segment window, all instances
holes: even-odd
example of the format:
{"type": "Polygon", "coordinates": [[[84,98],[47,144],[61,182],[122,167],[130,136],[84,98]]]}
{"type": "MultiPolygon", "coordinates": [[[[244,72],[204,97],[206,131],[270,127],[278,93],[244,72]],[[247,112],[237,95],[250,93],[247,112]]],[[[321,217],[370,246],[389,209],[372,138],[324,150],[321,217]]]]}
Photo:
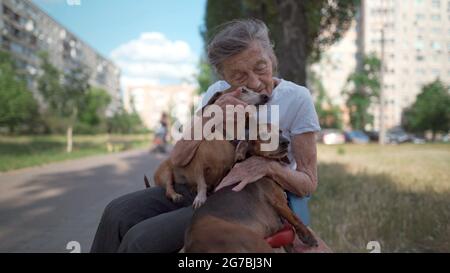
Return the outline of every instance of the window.
{"type": "Polygon", "coordinates": [[[417,68],[415,71],[416,74],[419,75],[425,75],[426,73],[425,69],[421,68],[417,68]]]}
{"type": "Polygon", "coordinates": [[[432,16],[431,14],[431,19],[434,21],[440,21],[441,20],[441,16],[438,14],[433,14],[432,16]]]}
{"type": "Polygon", "coordinates": [[[425,18],[425,15],[423,14],[416,14],[416,20],[421,20],[425,18]]]}
{"type": "Polygon", "coordinates": [[[435,28],[437,27],[433,28],[432,27],[432,32],[435,34],[440,34],[441,32],[441,28],[435,28]]]}
{"type": "Polygon", "coordinates": [[[424,56],[418,55],[417,57],[416,55],[416,60],[419,61],[423,61],[425,59],[424,56]]]}
{"type": "Polygon", "coordinates": [[[432,0],[432,7],[437,8],[441,7],[440,6],[440,0],[432,0]]]}
{"type": "Polygon", "coordinates": [[[10,50],[18,54],[24,55],[28,56],[27,57],[31,55],[32,53],[29,49],[21,45],[14,42],[11,42],[9,46],[10,46],[10,50]]]}
{"type": "Polygon", "coordinates": [[[433,41],[431,42],[431,46],[434,50],[439,51],[441,50],[441,46],[439,42],[433,41]]]}
{"type": "Polygon", "coordinates": [[[422,50],[424,48],[424,44],[422,40],[416,40],[415,43],[415,48],[418,50],[422,50]]]}

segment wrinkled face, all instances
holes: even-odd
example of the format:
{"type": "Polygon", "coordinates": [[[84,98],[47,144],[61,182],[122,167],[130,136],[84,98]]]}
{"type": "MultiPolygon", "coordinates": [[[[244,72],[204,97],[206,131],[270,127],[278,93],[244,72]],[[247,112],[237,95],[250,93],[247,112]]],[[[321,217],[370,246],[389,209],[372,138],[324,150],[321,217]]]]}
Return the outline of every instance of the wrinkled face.
{"type": "Polygon", "coordinates": [[[259,93],[264,93],[270,96],[274,87],[273,73],[272,68],[272,63],[268,52],[262,48],[259,42],[254,41],[245,51],[228,58],[222,63],[221,73],[225,81],[226,81],[233,87],[246,87],[259,93]]]}

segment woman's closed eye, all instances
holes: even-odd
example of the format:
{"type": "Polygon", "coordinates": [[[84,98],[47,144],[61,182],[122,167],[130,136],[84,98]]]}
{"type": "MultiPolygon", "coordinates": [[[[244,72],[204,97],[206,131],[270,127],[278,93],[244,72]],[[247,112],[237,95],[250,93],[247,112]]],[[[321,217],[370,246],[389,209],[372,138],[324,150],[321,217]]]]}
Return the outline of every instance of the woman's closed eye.
{"type": "Polygon", "coordinates": [[[267,66],[266,64],[262,64],[258,66],[257,66],[255,70],[256,73],[264,73],[266,70],[267,66]]]}
{"type": "Polygon", "coordinates": [[[234,75],[234,80],[238,82],[242,82],[246,80],[247,76],[244,74],[239,74],[235,76],[234,75]]]}

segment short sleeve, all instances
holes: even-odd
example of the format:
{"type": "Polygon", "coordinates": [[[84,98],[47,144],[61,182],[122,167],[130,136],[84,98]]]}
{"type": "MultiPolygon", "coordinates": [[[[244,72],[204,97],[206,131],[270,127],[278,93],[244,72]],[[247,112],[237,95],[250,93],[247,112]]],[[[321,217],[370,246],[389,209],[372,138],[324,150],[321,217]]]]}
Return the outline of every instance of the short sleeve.
{"type": "Polygon", "coordinates": [[[226,82],[222,81],[218,81],[208,87],[207,91],[203,94],[202,98],[196,108],[195,113],[202,109],[213,96],[216,93],[227,89],[229,86],[226,82]]]}
{"type": "Polygon", "coordinates": [[[319,123],[318,118],[310,91],[304,87],[300,87],[297,93],[297,98],[291,106],[292,108],[291,110],[294,118],[290,127],[291,135],[301,134],[308,132],[316,132],[321,130],[319,123]]]}

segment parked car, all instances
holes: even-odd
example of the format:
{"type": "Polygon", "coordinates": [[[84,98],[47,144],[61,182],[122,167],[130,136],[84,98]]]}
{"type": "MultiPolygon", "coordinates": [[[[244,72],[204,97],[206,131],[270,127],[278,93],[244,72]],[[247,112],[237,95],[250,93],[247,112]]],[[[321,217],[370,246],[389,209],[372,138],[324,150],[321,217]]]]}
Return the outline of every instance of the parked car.
{"type": "Polygon", "coordinates": [[[364,133],[369,137],[370,141],[374,142],[378,142],[379,140],[379,132],[377,131],[365,131],[364,133]]]}
{"type": "Polygon", "coordinates": [[[345,136],[346,142],[362,144],[368,143],[370,139],[369,138],[365,133],[359,130],[355,130],[351,131],[345,132],[345,136]]]}
{"type": "Polygon", "coordinates": [[[317,136],[317,140],[322,143],[329,145],[338,144],[344,144],[345,142],[345,137],[341,130],[335,129],[324,129],[318,133],[317,136]]]}
{"type": "Polygon", "coordinates": [[[417,144],[425,144],[426,142],[425,138],[420,136],[414,135],[410,135],[410,141],[411,139],[412,143],[417,144]]]}
{"type": "Polygon", "coordinates": [[[386,134],[386,142],[388,143],[397,144],[404,143],[410,141],[411,141],[411,137],[400,127],[395,127],[390,129],[389,129],[386,134]]]}

